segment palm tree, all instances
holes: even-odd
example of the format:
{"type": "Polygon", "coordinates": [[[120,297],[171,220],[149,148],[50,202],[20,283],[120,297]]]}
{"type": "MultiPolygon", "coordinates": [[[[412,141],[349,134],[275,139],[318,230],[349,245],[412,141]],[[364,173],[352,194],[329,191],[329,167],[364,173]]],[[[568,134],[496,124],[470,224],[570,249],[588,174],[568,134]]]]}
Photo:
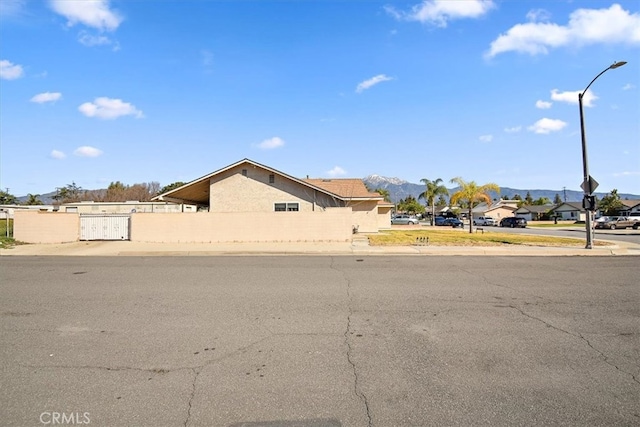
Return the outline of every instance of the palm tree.
{"type": "Polygon", "coordinates": [[[389,202],[391,202],[389,190],[381,188],[378,188],[373,191],[379,193],[384,199],[384,201],[389,202]]]}
{"type": "Polygon", "coordinates": [[[25,205],[41,205],[44,203],[39,199],[39,195],[37,194],[35,195],[30,193],[29,192],[27,202],[26,200],[25,205]]]}
{"type": "Polygon", "coordinates": [[[425,184],[426,187],[424,192],[419,195],[417,199],[424,199],[431,208],[432,212],[431,219],[431,225],[433,225],[435,214],[435,210],[436,198],[439,194],[441,197],[445,195],[449,195],[448,189],[442,184],[443,180],[439,178],[433,181],[426,179],[421,179],[420,181],[425,184]]]}
{"type": "Polygon", "coordinates": [[[500,187],[494,183],[490,183],[480,186],[473,181],[467,182],[459,177],[451,179],[451,182],[457,184],[459,188],[458,191],[451,196],[450,203],[455,204],[459,202],[462,202],[466,204],[468,209],[469,227],[469,232],[472,233],[473,219],[471,210],[481,202],[486,202],[487,204],[491,204],[491,198],[488,193],[489,191],[500,192],[500,187]]]}

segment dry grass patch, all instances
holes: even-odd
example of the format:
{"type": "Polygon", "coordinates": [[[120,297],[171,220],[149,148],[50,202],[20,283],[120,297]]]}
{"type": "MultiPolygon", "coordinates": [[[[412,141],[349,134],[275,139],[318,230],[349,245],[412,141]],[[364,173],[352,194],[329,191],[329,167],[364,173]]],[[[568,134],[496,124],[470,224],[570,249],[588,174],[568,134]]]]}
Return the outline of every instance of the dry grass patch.
{"type": "MultiPolygon", "coordinates": [[[[435,246],[491,246],[514,245],[560,247],[582,247],[585,243],[584,239],[505,233],[496,232],[470,233],[466,230],[391,230],[368,236],[371,246],[404,246],[413,245],[420,241],[425,241],[428,237],[428,244],[435,246]]],[[[606,246],[607,242],[595,241],[595,246],[606,246]]]]}

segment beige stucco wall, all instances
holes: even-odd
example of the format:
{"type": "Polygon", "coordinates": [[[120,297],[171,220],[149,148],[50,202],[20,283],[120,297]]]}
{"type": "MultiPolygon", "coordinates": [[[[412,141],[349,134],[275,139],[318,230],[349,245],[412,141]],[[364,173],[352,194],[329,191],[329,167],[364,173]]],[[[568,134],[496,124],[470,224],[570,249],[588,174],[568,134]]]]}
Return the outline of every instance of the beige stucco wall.
{"type": "Polygon", "coordinates": [[[210,182],[210,212],[274,212],[274,202],[298,202],[300,211],[305,212],[317,211],[325,207],[333,207],[340,206],[340,201],[332,198],[321,192],[315,191],[307,186],[275,174],[275,183],[269,184],[269,171],[259,168],[254,168],[250,165],[241,165],[213,177],[210,182]],[[247,176],[242,176],[242,169],[247,169],[247,176]]]}
{"type": "Polygon", "coordinates": [[[498,221],[498,222],[502,219],[506,217],[510,217],[515,216],[513,210],[507,208],[501,207],[496,207],[498,208],[491,209],[486,211],[484,216],[488,216],[492,217],[498,221]]]}
{"type": "Polygon", "coordinates": [[[379,205],[378,210],[377,218],[378,216],[377,224],[378,230],[383,229],[391,229],[391,211],[392,207],[380,207],[379,205]]]}
{"type": "Polygon", "coordinates": [[[203,212],[194,214],[134,213],[131,217],[131,240],[142,242],[277,242],[351,241],[352,236],[352,212],[350,208],[335,208],[317,212],[265,212],[209,213],[203,212]]]}
{"type": "Polygon", "coordinates": [[[360,233],[366,232],[371,233],[378,232],[379,228],[378,223],[379,221],[377,205],[377,201],[368,201],[366,202],[355,202],[349,204],[353,213],[353,219],[352,217],[353,226],[357,226],[360,233]]]}
{"type": "Polygon", "coordinates": [[[14,238],[18,241],[29,243],[58,243],[71,242],[79,240],[79,215],[74,213],[37,212],[27,211],[15,211],[14,216],[14,238]]]}

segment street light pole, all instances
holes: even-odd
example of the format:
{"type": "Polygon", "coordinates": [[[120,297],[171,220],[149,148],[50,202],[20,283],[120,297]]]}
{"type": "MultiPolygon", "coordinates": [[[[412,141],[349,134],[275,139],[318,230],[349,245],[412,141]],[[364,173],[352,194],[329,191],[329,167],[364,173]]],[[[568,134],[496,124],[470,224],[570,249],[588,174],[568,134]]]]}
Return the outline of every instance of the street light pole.
{"type": "Polygon", "coordinates": [[[587,147],[584,122],[583,101],[584,95],[592,84],[603,74],[608,70],[617,68],[626,64],[625,60],[624,61],[616,62],[599,73],[587,86],[582,92],[578,94],[581,132],[583,171],[583,183],[582,185],[584,193],[583,200],[583,206],[586,212],[586,219],[585,223],[586,231],[586,249],[592,249],[593,243],[592,214],[592,209],[596,207],[591,206],[591,197],[594,189],[591,188],[591,178],[589,174],[588,166],[587,147]]]}

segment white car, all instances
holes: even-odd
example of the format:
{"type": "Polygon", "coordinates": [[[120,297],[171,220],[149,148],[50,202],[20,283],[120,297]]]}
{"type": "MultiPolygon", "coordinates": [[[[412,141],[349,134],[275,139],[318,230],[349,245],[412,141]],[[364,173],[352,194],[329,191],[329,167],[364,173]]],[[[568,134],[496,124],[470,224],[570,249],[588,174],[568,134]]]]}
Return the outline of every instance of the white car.
{"type": "Polygon", "coordinates": [[[497,226],[498,223],[497,220],[492,217],[488,216],[482,216],[478,217],[473,220],[473,225],[478,226],[497,226]]]}
{"type": "Polygon", "coordinates": [[[397,215],[391,219],[391,224],[398,225],[396,224],[405,225],[418,225],[419,221],[416,217],[408,215],[397,215]]]}

